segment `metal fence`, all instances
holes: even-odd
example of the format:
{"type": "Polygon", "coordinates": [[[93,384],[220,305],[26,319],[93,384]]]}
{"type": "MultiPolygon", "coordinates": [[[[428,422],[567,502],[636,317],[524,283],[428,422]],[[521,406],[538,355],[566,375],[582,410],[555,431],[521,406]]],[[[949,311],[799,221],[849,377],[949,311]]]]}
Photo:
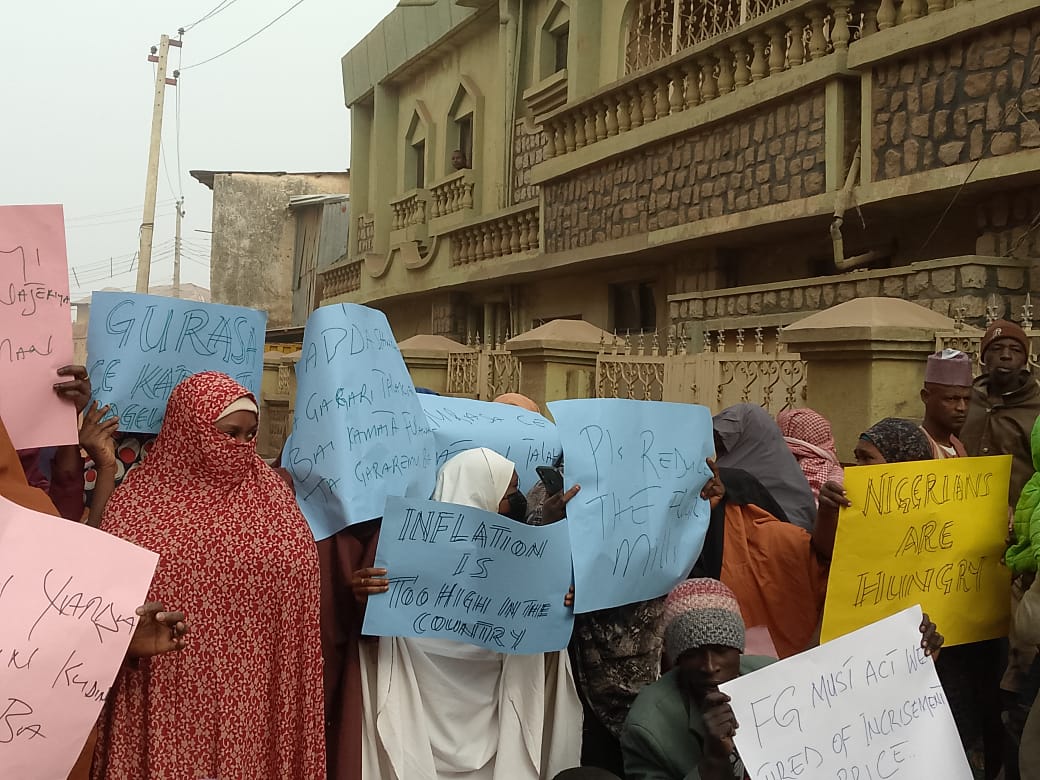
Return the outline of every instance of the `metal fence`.
{"type": "Polygon", "coordinates": [[[775,414],[785,409],[804,405],[807,382],[806,363],[795,354],[787,352],[780,341],[778,331],[766,333],[761,329],[751,330],[752,344],[746,344],[744,329],[705,333],[702,351],[690,353],[685,333],[672,331],[662,339],[658,334],[626,337],[622,343],[603,347],[597,361],[595,388],[597,397],[605,397],[697,403],[707,406],[715,412],[737,403],[755,403],[775,414]]]}

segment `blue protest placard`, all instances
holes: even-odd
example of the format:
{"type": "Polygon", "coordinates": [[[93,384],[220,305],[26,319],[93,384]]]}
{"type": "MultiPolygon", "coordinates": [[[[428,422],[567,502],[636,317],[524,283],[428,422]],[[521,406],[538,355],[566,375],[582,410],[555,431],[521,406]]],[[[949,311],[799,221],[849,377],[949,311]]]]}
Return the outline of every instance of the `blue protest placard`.
{"type": "Polygon", "coordinates": [[[561,453],[559,434],[554,424],[540,414],[510,405],[461,398],[421,395],[420,400],[434,435],[438,467],[457,454],[468,449],[486,447],[514,462],[519,477],[521,491],[528,492],[538,478],[535,470],[539,466],[552,466],[561,453]]]}
{"type": "Polygon", "coordinates": [[[141,433],[156,433],[160,430],[170,392],[185,378],[204,371],[216,371],[229,375],[244,386],[259,399],[263,366],[263,354],[267,316],[265,312],[234,306],[204,303],[160,296],[117,292],[93,292],[87,340],[88,366],[95,400],[112,407],[112,413],[120,417],[120,430],[141,433]]]}
{"type": "Polygon", "coordinates": [[[710,514],[708,502],[700,498],[700,492],[711,475],[705,461],[714,450],[711,414],[706,408],[698,405],[621,399],[564,400],[548,404],[560,433],[566,459],[565,475],[568,485],[581,484],[581,492],[567,505],[574,559],[576,612],[583,613],[632,603],[664,595],[689,574],[702,549],[710,514]]]}
{"type": "Polygon", "coordinates": [[[348,526],[382,516],[387,496],[430,497],[436,482],[433,438],[407,369],[384,314],[376,310],[352,303],[322,307],[312,313],[306,325],[302,354],[296,366],[297,388],[293,430],[283,449],[282,465],[293,475],[298,503],[317,541],[326,538],[348,526]]]}
{"type": "Polygon", "coordinates": [[[546,526],[529,526],[480,509],[438,502],[391,498],[386,502],[374,566],[388,570],[389,592],[368,598],[363,634],[446,639],[480,646],[500,653],[533,654],[563,650],[569,643],[573,626],[573,611],[563,603],[571,583],[571,550],[566,521],[546,526]]]}

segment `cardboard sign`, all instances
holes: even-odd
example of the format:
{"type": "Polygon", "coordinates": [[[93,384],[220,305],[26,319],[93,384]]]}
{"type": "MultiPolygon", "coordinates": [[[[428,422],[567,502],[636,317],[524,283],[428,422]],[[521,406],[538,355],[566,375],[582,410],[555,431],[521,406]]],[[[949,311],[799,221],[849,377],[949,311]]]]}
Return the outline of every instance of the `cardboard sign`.
{"type": "Polygon", "coordinates": [[[553,465],[561,453],[559,434],[555,425],[540,414],[510,405],[467,399],[426,395],[420,395],[420,401],[425,411],[435,440],[438,468],[455,455],[469,449],[484,447],[493,450],[514,463],[519,477],[519,487],[526,494],[538,480],[536,467],[553,465]]]}
{"type": "Polygon", "coordinates": [[[573,552],[576,596],[575,612],[584,613],[641,601],[663,595],[688,576],[702,549],[710,515],[709,505],[699,494],[711,475],[705,461],[713,452],[712,418],[707,408],[698,405],[621,399],[564,400],[548,404],[558,427],[565,454],[565,475],[569,485],[581,484],[581,491],[567,506],[573,552]]]}
{"type": "Polygon", "coordinates": [[[41,780],[65,780],[78,757],[120,667],[138,620],[134,610],[144,602],[158,559],[158,555],[85,525],[31,511],[0,498],[0,691],[0,776],[7,778],[37,778],[41,780]]]}
{"type": "Polygon", "coordinates": [[[73,362],[73,343],[63,211],[61,205],[35,205],[31,206],[0,206],[0,366],[0,414],[16,449],[26,449],[78,443],[78,429],[75,406],[54,394],[53,385],[66,380],[58,376],[57,370],[73,362]]]}
{"type": "Polygon", "coordinates": [[[388,570],[390,592],[369,597],[363,631],[367,635],[437,638],[472,644],[500,653],[533,654],[566,649],[573,629],[573,611],[563,605],[571,582],[571,550],[565,521],[546,526],[529,526],[480,509],[444,503],[393,498],[388,499],[382,521],[375,566],[388,570]]]}
{"type": "Polygon", "coordinates": [[[971,780],[972,776],[950,708],[931,659],[923,654],[919,627],[922,619],[921,607],[914,607],[836,640],[719,686],[731,699],[731,706],[739,726],[735,740],[736,748],[752,780],[775,780],[800,777],[845,780],[933,777],[948,780],[971,780]]]}
{"type": "Polygon", "coordinates": [[[433,437],[407,369],[384,314],[374,309],[350,303],[321,307],[308,318],[302,355],[296,367],[297,397],[292,433],[285,445],[282,463],[293,476],[298,503],[317,540],[328,538],[347,526],[381,517],[388,496],[407,496],[425,499],[432,494],[436,477],[433,437]]]}
{"type": "Polygon", "coordinates": [[[1006,636],[1009,627],[1010,575],[1002,563],[1007,532],[1007,491],[1010,475],[1011,455],[980,458],[956,458],[850,468],[845,471],[845,489],[852,506],[841,511],[826,598],[822,638],[825,642],[918,603],[941,628],[948,646],[1006,636]]]}
{"type": "Polygon", "coordinates": [[[141,433],[159,433],[171,391],[185,378],[204,371],[216,371],[229,375],[249,390],[259,402],[267,313],[242,307],[203,303],[159,296],[114,292],[95,292],[92,296],[90,321],[88,328],[88,368],[95,400],[112,406],[112,414],[120,416],[120,430],[141,433]]]}

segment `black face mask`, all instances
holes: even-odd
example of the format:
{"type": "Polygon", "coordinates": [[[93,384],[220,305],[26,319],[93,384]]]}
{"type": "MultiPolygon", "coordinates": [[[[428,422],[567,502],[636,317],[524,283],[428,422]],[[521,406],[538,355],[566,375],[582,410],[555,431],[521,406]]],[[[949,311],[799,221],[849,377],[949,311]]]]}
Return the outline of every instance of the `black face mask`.
{"type": "Polygon", "coordinates": [[[517,491],[510,494],[506,497],[509,507],[508,512],[503,515],[518,522],[522,522],[526,520],[528,505],[526,497],[523,493],[517,491]]]}

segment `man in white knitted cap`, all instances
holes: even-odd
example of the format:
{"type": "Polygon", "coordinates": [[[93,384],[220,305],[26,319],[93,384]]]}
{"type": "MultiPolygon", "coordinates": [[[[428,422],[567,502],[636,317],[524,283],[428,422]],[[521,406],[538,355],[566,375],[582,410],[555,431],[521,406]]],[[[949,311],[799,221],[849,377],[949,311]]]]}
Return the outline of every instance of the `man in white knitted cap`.
{"type": "Polygon", "coordinates": [[[964,352],[947,349],[928,356],[921,399],[925,407],[925,414],[922,429],[929,439],[935,459],[941,459],[966,456],[966,450],[957,437],[966,420],[973,378],[971,360],[964,352]]]}

